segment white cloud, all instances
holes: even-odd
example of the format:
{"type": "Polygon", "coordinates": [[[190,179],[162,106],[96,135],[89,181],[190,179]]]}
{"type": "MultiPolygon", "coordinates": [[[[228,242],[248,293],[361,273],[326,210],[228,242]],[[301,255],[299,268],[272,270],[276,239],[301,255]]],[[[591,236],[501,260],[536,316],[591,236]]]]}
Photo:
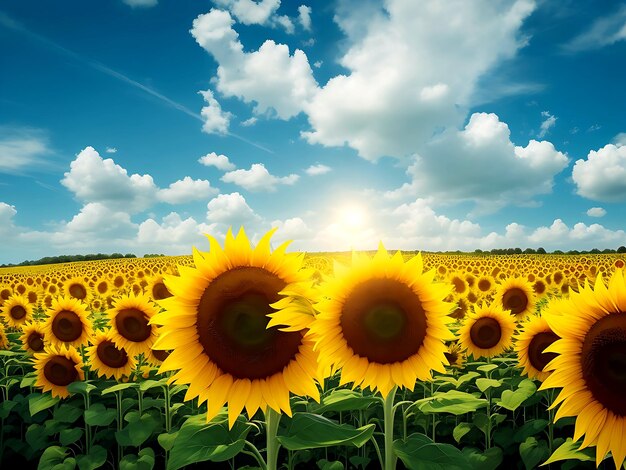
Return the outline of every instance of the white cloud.
{"type": "Polygon", "coordinates": [[[0,126],[0,173],[10,173],[18,171],[38,169],[43,164],[45,164],[45,157],[51,153],[46,135],[43,131],[31,128],[19,127],[0,126]]]}
{"type": "Polygon", "coordinates": [[[588,209],[586,213],[588,216],[593,217],[603,217],[607,213],[605,209],[601,207],[591,207],[593,208],[588,209]]]}
{"type": "Polygon", "coordinates": [[[201,241],[204,233],[208,232],[210,228],[208,225],[196,222],[195,218],[189,217],[183,220],[177,212],[172,212],[162,218],[161,224],[151,218],[147,219],[139,225],[137,236],[137,241],[145,251],[149,251],[163,252],[164,247],[171,249],[173,246],[178,248],[173,253],[187,253],[191,251],[191,247],[201,241]]]}
{"type": "Polygon", "coordinates": [[[106,147],[106,148],[105,152],[108,153],[117,153],[117,148],[111,147],[106,147]]]}
{"type": "Polygon", "coordinates": [[[233,170],[237,167],[229,161],[228,157],[222,154],[219,155],[214,152],[212,152],[200,158],[198,162],[206,166],[213,166],[223,171],[228,171],[233,170]]]}
{"type": "MultiPolygon", "coordinates": [[[[127,212],[120,210],[113,210],[101,203],[89,203],[81,208],[80,212],[71,219],[66,225],[63,231],[56,234],[57,241],[69,237],[73,240],[80,234],[91,233],[97,233],[101,235],[114,233],[116,237],[122,238],[134,234],[136,230],[136,225],[131,222],[130,216],[127,212]]],[[[71,240],[64,240],[68,242],[71,240]]]]}
{"type": "Polygon", "coordinates": [[[626,146],[626,132],[621,132],[623,133],[619,133],[613,138],[612,143],[619,147],[620,146],[626,146]]]}
{"type": "Polygon", "coordinates": [[[258,118],[253,116],[241,122],[241,125],[244,127],[248,127],[252,126],[256,124],[258,120],[258,118]]]}
{"type": "Polygon", "coordinates": [[[309,142],[330,146],[348,145],[358,151],[359,155],[369,160],[385,156],[403,157],[420,151],[426,142],[441,129],[460,127],[478,91],[478,80],[504,59],[513,57],[527,40],[520,36],[520,26],[536,7],[534,1],[496,2],[486,0],[469,2],[461,0],[444,2],[436,1],[390,0],[385,3],[385,11],[366,2],[364,8],[356,7],[356,2],[342,2],[349,5],[337,12],[336,20],[348,37],[350,46],[339,62],[348,72],[334,77],[304,106],[312,129],[302,134],[309,142]]]}
{"type": "Polygon", "coordinates": [[[296,241],[301,241],[311,239],[313,232],[303,219],[299,217],[294,217],[283,221],[281,220],[273,220],[270,226],[279,228],[273,238],[274,243],[281,243],[288,240],[296,241]]]}
{"type": "Polygon", "coordinates": [[[623,5],[612,14],[598,18],[583,32],[575,37],[563,46],[564,51],[575,52],[597,49],[614,44],[619,41],[626,40],[626,5],[623,5]]]}
{"type": "Polygon", "coordinates": [[[203,131],[210,134],[214,133],[223,134],[227,134],[232,113],[223,111],[219,102],[215,99],[211,90],[207,90],[199,92],[203,97],[207,105],[202,108],[201,115],[204,118],[203,131]]]}
{"type": "Polygon", "coordinates": [[[612,202],[622,201],[626,200],[626,146],[619,146],[608,144],[597,151],[590,151],[586,160],[580,159],[573,166],[572,177],[577,187],[577,193],[582,196],[594,200],[612,202]]]}
{"type": "Polygon", "coordinates": [[[14,216],[18,213],[15,207],[4,202],[0,202],[0,234],[7,234],[14,228],[13,221],[14,216]]]}
{"type": "Polygon", "coordinates": [[[298,8],[299,15],[298,20],[302,27],[307,31],[311,31],[311,7],[304,5],[300,5],[298,8]]]}
{"type": "Polygon", "coordinates": [[[300,175],[293,174],[283,177],[272,176],[262,163],[254,163],[249,170],[242,169],[231,171],[222,176],[221,180],[227,183],[232,183],[242,187],[250,191],[275,191],[277,185],[281,184],[288,185],[294,185],[298,180],[300,175]]]}
{"type": "Polygon", "coordinates": [[[256,103],[253,111],[256,115],[274,112],[280,119],[288,119],[300,113],[317,89],[317,85],[315,81],[305,53],[297,48],[291,56],[288,46],[269,40],[265,41],[258,50],[250,53],[245,52],[236,32],[231,26],[235,23],[227,11],[213,9],[208,13],[197,17],[194,21],[191,33],[198,43],[215,58],[219,65],[217,71],[216,88],[224,97],[236,97],[247,103],[256,103]]]}
{"type": "Polygon", "coordinates": [[[205,199],[220,192],[217,188],[211,186],[209,180],[193,180],[191,177],[187,176],[173,183],[166,189],[161,189],[157,194],[157,198],[161,201],[171,204],[180,204],[197,200],[205,199]]]}
{"type": "Polygon", "coordinates": [[[143,7],[147,8],[155,6],[158,4],[158,0],[123,0],[124,3],[134,8],[137,7],[143,7]]]}
{"type": "Polygon", "coordinates": [[[540,131],[538,135],[539,138],[543,138],[547,134],[549,130],[555,126],[557,118],[546,111],[544,111],[540,114],[545,118],[542,122],[540,127],[540,131]]]}
{"type": "Polygon", "coordinates": [[[70,164],[70,171],[65,173],[61,183],[73,193],[81,201],[87,203],[93,202],[102,203],[113,209],[127,210],[131,212],[139,212],[151,206],[154,202],[158,189],[150,175],[133,174],[128,176],[127,170],[116,164],[112,159],[103,159],[93,147],[85,147],[70,164]]]}
{"type": "Polygon", "coordinates": [[[214,0],[216,4],[229,10],[242,24],[249,25],[254,24],[263,25],[267,25],[280,6],[280,0],[262,0],[258,2],[251,0],[214,0]]]}
{"type": "Polygon", "coordinates": [[[217,223],[229,226],[238,227],[242,225],[246,226],[257,223],[261,220],[261,217],[254,212],[247,203],[244,197],[236,191],[235,193],[218,195],[207,204],[207,213],[206,218],[211,223],[217,223]]]}
{"type": "Polygon", "coordinates": [[[315,164],[317,165],[312,165],[304,171],[309,175],[312,176],[316,176],[320,175],[325,174],[331,171],[331,168],[325,165],[321,164],[315,164]]]}

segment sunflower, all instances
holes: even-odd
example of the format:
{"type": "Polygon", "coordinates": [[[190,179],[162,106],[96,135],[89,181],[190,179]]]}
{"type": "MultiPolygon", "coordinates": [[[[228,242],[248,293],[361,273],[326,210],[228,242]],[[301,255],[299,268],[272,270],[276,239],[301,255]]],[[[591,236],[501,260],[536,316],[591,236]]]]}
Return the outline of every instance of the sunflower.
{"type": "Polygon", "coordinates": [[[444,354],[449,363],[450,366],[454,368],[462,368],[466,361],[466,355],[463,353],[461,344],[457,340],[448,345],[447,350],[444,354]]]}
{"type": "Polygon", "coordinates": [[[35,353],[43,352],[45,345],[44,339],[45,335],[42,322],[32,321],[24,324],[22,327],[22,335],[20,339],[22,343],[22,347],[26,352],[35,353]]]}
{"type": "Polygon", "coordinates": [[[92,346],[86,348],[86,353],[89,358],[90,369],[96,372],[98,376],[108,378],[113,376],[116,380],[120,380],[122,376],[130,376],[131,372],[135,368],[136,362],[133,356],[129,356],[125,350],[116,346],[112,339],[111,329],[106,331],[98,331],[92,342],[92,346]]]}
{"type": "Polygon", "coordinates": [[[7,299],[4,303],[1,311],[9,327],[19,328],[24,324],[32,319],[32,306],[29,302],[27,297],[18,294],[14,294],[7,299]]]}
{"type": "Polygon", "coordinates": [[[555,415],[554,421],[566,416],[576,416],[574,442],[585,435],[580,449],[595,445],[597,466],[609,450],[612,454],[616,468],[621,468],[626,456],[626,402],[623,397],[626,386],[626,281],[623,270],[616,270],[606,286],[599,275],[592,290],[587,282],[578,292],[570,292],[570,297],[554,306],[555,314],[546,317],[550,327],[560,338],[545,350],[559,355],[545,367],[552,372],[539,389],[563,388],[551,407],[560,406],[555,415]]]}
{"type": "Polygon", "coordinates": [[[148,284],[146,289],[148,294],[156,301],[162,300],[166,298],[171,297],[172,295],[167,288],[164,283],[162,275],[156,275],[149,280],[148,284]]]}
{"type": "Polygon", "coordinates": [[[314,317],[311,302],[307,303],[309,270],[301,269],[304,254],[285,253],[289,241],[270,252],[270,240],[275,228],[265,234],[253,250],[242,227],[235,238],[230,229],[226,235],[224,249],[209,235],[210,253],[202,253],[193,249],[194,268],[179,265],[180,276],[165,276],[165,284],[173,296],[158,302],[165,310],[154,317],[151,322],[162,326],[154,350],[173,350],[160,366],[160,373],[180,369],[172,378],[173,382],[190,384],[185,401],[198,397],[200,403],[208,400],[207,420],[212,419],[227,401],[230,426],[245,407],[251,418],[259,408],[264,410],[268,407],[277,412],[283,411],[291,417],[289,394],[307,395],[319,402],[319,391],[315,382],[317,375],[317,360],[312,341],[303,335],[314,317]]]}
{"type": "Polygon", "coordinates": [[[309,329],[315,339],[322,371],[330,368],[341,369],[340,384],[352,382],[354,387],[370,388],[385,397],[396,384],[412,390],[417,379],[430,380],[432,369],[446,374],[444,365],[448,363],[444,354],[447,350],[444,341],[455,338],[446,325],[453,321],[448,315],[455,306],[443,300],[450,294],[450,284],[433,283],[435,270],[424,273],[421,253],[405,262],[400,252],[391,257],[381,243],[373,259],[364,254],[353,253],[351,268],[335,263],[335,276],[320,286],[321,297],[315,308],[320,312],[309,329]]]}
{"type": "Polygon", "coordinates": [[[59,347],[52,345],[45,346],[44,352],[35,354],[35,362],[34,367],[36,371],[37,379],[34,386],[43,387],[43,392],[51,391],[52,397],[67,398],[70,394],[66,387],[71,383],[84,380],[83,363],[77,350],[72,346],[63,345],[59,347]]]}
{"type": "Polygon", "coordinates": [[[493,277],[487,274],[484,274],[479,277],[475,284],[475,289],[481,293],[485,295],[490,294],[495,285],[495,281],[493,277]]]}
{"type": "Polygon", "coordinates": [[[0,350],[5,349],[10,349],[10,343],[8,338],[6,334],[4,326],[0,322],[0,350]]]}
{"type": "Polygon", "coordinates": [[[512,345],[512,336],[515,329],[515,320],[503,310],[501,306],[493,303],[490,305],[482,304],[477,306],[472,314],[467,317],[463,325],[458,331],[459,341],[463,348],[476,359],[483,356],[489,358],[496,356],[512,345]]]}
{"type": "Polygon", "coordinates": [[[58,346],[65,344],[77,347],[87,344],[93,335],[93,328],[91,323],[88,318],[88,313],[82,302],[75,298],[62,296],[52,300],[52,304],[50,308],[47,312],[48,316],[43,325],[44,333],[47,341],[58,346]]]}
{"type": "Polygon", "coordinates": [[[150,319],[159,311],[146,295],[142,294],[126,294],[115,298],[113,302],[113,307],[107,311],[112,329],[112,339],[118,348],[123,348],[130,355],[134,356],[147,351],[151,348],[157,337],[157,327],[149,323],[150,319]]]}
{"type": "MultiPolygon", "coordinates": [[[[545,352],[545,349],[559,338],[552,330],[548,324],[545,316],[540,317],[536,316],[528,319],[521,324],[522,329],[516,336],[515,349],[517,353],[519,366],[523,367],[523,373],[531,378],[535,378],[542,382],[549,376],[550,372],[543,369],[557,354],[549,352],[545,352]]],[[[550,315],[547,310],[544,315],[550,315]]]]}
{"type": "Polygon", "coordinates": [[[535,304],[535,298],[532,285],[526,279],[519,277],[512,277],[507,279],[501,284],[497,288],[495,296],[496,301],[517,320],[521,320],[534,312],[535,304]]]}
{"type": "Polygon", "coordinates": [[[80,301],[87,302],[90,296],[90,288],[89,286],[82,277],[74,277],[64,282],[63,286],[63,290],[66,296],[76,299],[80,301]]]}

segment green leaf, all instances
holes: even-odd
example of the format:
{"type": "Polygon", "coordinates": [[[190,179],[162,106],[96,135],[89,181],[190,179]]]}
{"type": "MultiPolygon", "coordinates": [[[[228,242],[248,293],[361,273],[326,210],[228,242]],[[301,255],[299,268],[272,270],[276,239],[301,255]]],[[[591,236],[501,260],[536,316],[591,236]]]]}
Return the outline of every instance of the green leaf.
{"type": "Polygon", "coordinates": [[[127,414],[126,418],[129,423],[121,430],[116,432],[115,435],[117,442],[122,446],[141,446],[152,434],[160,424],[160,421],[158,420],[148,412],[146,412],[140,416],[138,412],[132,412],[127,414]]]}
{"type": "Polygon", "coordinates": [[[11,400],[7,400],[0,403],[0,419],[6,419],[9,415],[11,410],[17,403],[11,400]]]}
{"type": "Polygon", "coordinates": [[[476,384],[480,391],[484,393],[487,389],[492,388],[497,388],[501,386],[502,386],[502,381],[493,379],[485,378],[479,378],[476,380],[476,384]]]}
{"type": "Polygon", "coordinates": [[[517,442],[523,442],[529,437],[541,433],[545,429],[548,424],[548,421],[544,419],[534,419],[529,421],[528,421],[523,425],[515,431],[514,440],[517,442]]]}
{"type": "Polygon", "coordinates": [[[471,447],[466,447],[462,451],[470,463],[472,468],[479,470],[496,470],[503,460],[503,451],[498,447],[492,447],[483,452],[478,449],[471,447]]]}
{"type": "Polygon", "coordinates": [[[49,443],[48,437],[45,431],[45,427],[41,425],[37,424],[31,424],[28,428],[25,434],[25,440],[33,450],[37,451],[48,447],[49,443]]]}
{"type": "Polygon", "coordinates": [[[581,461],[595,461],[595,455],[592,449],[588,448],[583,450],[578,450],[581,444],[573,441],[572,438],[567,438],[565,442],[552,453],[552,454],[541,466],[547,465],[558,461],[575,459],[581,461]]]}
{"type": "Polygon", "coordinates": [[[344,470],[344,466],[342,462],[338,461],[329,461],[325,459],[323,459],[319,461],[318,460],[317,465],[320,470],[344,470]]]}
{"type": "Polygon", "coordinates": [[[465,383],[469,382],[475,378],[480,376],[480,374],[474,371],[471,371],[459,377],[458,381],[460,386],[461,385],[465,383]]]}
{"type": "Polygon", "coordinates": [[[59,399],[58,397],[52,397],[50,393],[45,393],[33,397],[29,399],[29,410],[31,417],[38,413],[51,407],[58,403],[59,399]]]}
{"type": "Polygon", "coordinates": [[[152,388],[165,385],[167,384],[167,378],[163,378],[165,379],[157,380],[152,380],[152,379],[141,382],[139,386],[139,389],[144,392],[152,388]]]}
{"type": "Polygon", "coordinates": [[[239,416],[230,431],[228,425],[228,417],[226,411],[221,411],[211,422],[207,423],[205,414],[192,416],[185,421],[180,429],[172,447],[168,464],[168,470],[177,470],[187,465],[208,460],[216,462],[226,461],[235,456],[244,448],[246,436],[253,426],[248,424],[243,416],[239,416]]]}
{"type": "Polygon", "coordinates": [[[162,448],[169,452],[174,444],[175,440],[178,435],[178,431],[174,432],[164,433],[158,435],[157,439],[162,448]]]}
{"type": "Polygon", "coordinates": [[[533,381],[526,379],[518,384],[518,389],[514,391],[508,390],[503,391],[499,401],[495,404],[511,411],[516,410],[525,400],[535,394],[536,390],[536,386],[533,381]]]}
{"type": "Polygon", "coordinates": [[[154,466],[155,462],[155,458],[154,451],[149,447],[143,449],[139,451],[137,456],[133,455],[126,455],[120,462],[120,470],[151,470],[154,466]]]}
{"type": "Polygon", "coordinates": [[[83,434],[83,429],[79,428],[72,428],[68,429],[60,430],[59,437],[59,441],[63,446],[67,446],[75,442],[81,438],[83,434]]]}
{"type": "Polygon", "coordinates": [[[109,426],[116,418],[117,414],[117,410],[113,409],[108,409],[101,403],[98,403],[91,405],[89,409],[84,411],[84,418],[86,423],[91,426],[109,426]]]}
{"type": "Polygon", "coordinates": [[[330,411],[354,411],[365,410],[371,405],[379,401],[375,396],[365,396],[361,393],[348,389],[335,389],[328,395],[322,398],[321,403],[319,405],[313,402],[309,407],[310,411],[319,414],[330,411]]]}
{"type": "Polygon", "coordinates": [[[71,424],[77,421],[83,414],[83,409],[71,404],[64,403],[62,404],[54,410],[53,415],[54,419],[59,422],[71,424]]]}
{"type": "Polygon", "coordinates": [[[80,470],[94,470],[104,465],[107,459],[107,453],[106,449],[98,445],[94,445],[91,449],[89,454],[85,455],[79,455],[77,458],[78,465],[80,470]]]}
{"type": "Polygon", "coordinates": [[[138,384],[133,382],[127,382],[129,383],[125,383],[117,384],[113,386],[107,388],[102,391],[102,395],[104,395],[115,392],[124,390],[130,388],[134,388],[138,387],[138,384]]]}
{"type": "Polygon", "coordinates": [[[45,432],[47,436],[52,436],[58,433],[63,430],[68,428],[67,423],[62,423],[54,419],[47,419],[44,423],[45,432]]]}
{"type": "Polygon", "coordinates": [[[68,453],[67,449],[63,447],[57,446],[51,446],[46,448],[40,458],[38,465],[37,470],[51,470],[55,465],[62,464],[66,457],[68,453]]]}
{"type": "Polygon", "coordinates": [[[468,413],[487,406],[487,400],[479,398],[471,394],[455,390],[451,390],[444,393],[435,393],[434,396],[416,402],[418,408],[424,413],[441,413],[445,412],[457,415],[468,413]]]}
{"type": "Polygon", "coordinates": [[[90,383],[86,381],[77,381],[69,384],[67,388],[70,393],[78,393],[84,395],[88,395],[94,390],[98,388],[90,383]]]}
{"type": "Polygon", "coordinates": [[[20,388],[27,388],[32,386],[36,383],[37,379],[36,375],[34,374],[29,374],[25,376],[21,380],[20,384],[20,388]]]}
{"type": "Polygon", "coordinates": [[[549,456],[549,450],[547,442],[543,440],[537,441],[536,437],[528,437],[524,442],[520,444],[519,449],[520,455],[525,466],[526,470],[534,469],[543,460],[547,459],[549,456]]]}
{"type": "Polygon", "coordinates": [[[477,367],[477,370],[487,373],[499,367],[495,364],[487,364],[485,365],[484,365],[477,367]]]}
{"type": "Polygon", "coordinates": [[[469,462],[464,454],[454,446],[447,444],[434,443],[431,439],[422,434],[412,434],[407,439],[394,441],[393,447],[396,454],[402,461],[407,468],[411,470],[465,470],[470,468],[469,462]]]}
{"type": "Polygon", "coordinates": [[[459,443],[463,436],[467,434],[472,428],[472,424],[464,422],[460,422],[454,429],[453,432],[453,437],[457,443],[459,443]]]}
{"type": "Polygon", "coordinates": [[[289,450],[298,450],[343,445],[353,445],[359,448],[370,439],[374,432],[375,424],[371,424],[358,428],[356,428],[348,424],[339,424],[324,417],[313,413],[295,413],[292,418],[288,422],[285,430],[276,437],[282,446],[289,450]]]}

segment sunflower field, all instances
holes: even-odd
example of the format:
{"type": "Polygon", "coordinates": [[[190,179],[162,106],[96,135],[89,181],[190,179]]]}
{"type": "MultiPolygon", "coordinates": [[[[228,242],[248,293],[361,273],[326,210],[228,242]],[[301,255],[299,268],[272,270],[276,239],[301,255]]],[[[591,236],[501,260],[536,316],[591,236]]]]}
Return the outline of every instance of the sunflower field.
{"type": "Polygon", "coordinates": [[[622,468],[626,457],[626,259],[623,254],[573,255],[451,255],[404,252],[388,253],[381,243],[377,251],[332,254],[288,252],[288,242],[272,248],[273,229],[252,246],[242,228],[236,235],[229,230],[223,246],[211,236],[209,252],[194,250],[192,256],[108,260],[0,269],[0,468],[46,469],[179,469],[184,468],[275,469],[549,469],[622,468]]]}

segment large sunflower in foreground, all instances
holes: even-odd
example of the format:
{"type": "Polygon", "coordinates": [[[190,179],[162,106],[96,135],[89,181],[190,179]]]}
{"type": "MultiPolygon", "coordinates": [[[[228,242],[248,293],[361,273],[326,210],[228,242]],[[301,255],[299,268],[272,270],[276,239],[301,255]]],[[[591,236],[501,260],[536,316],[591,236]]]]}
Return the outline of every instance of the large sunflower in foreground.
{"type": "Polygon", "coordinates": [[[23,325],[20,339],[22,343],[22,347],[26,352],[35,353],[43,352],[45,344],[44,338],[45,336],[43,324],[40,322],[32,321],[23,325]]]}
{"type": "Polygon", "coordinates": [[[5,301],[1,311],[9,327],[19,328],[24,324],[32,319],[32,314],[33,310],[32,306],[29,302],[27,297],[18,294],[14,294],[5,301]]]}
{"type": "Polygon", "coordinates": [[[185,401],[198,397],[200,403],[208,401],[207,421],[212,419],[227,401],[230,426],[245,407],[251,418],[259,408],[270,408],[291,415],[289,393],[308,395],[319,401],[319,392],[316,384],[317,364],[312,341],[305,338],[304,333],[313,319],[313,311],[308,302],[309,271],[302,269],[303,254],[285,252],[288,242],[270,252],[270,238],[275,229],[264,235],[253,250],[242,228],[236,237],[228,230],[223,250],[215,239],[209,236],[210,252],[202,253],[193,249],[195,268],[179,266],[180,276],[165,276],[165,284],[173,296],[158,302],[165,309],[150,321],[161,326],[154,349],[173,350],[161,365],[160,372],[180,369],[172,378],[173,382],[189,384],[185,401]],[[281,327],[269,325],[270,320],[281,327]]]}
{"type": "Polygon", "coordinates": [[[574,441],[585,435],[581,448],[595,445],[597,466],[610,450],[617,468],[621,468],[626,456],[626,401],[623,394],[626,389],[626,281],[623,270],[618,270],[611,276],[607,287],[599,275],[592,290],[588,283],[578,292],[571,292],[569,299],[559,302],[553,309],[555,314],[546,316],[549,325],[560,338],[545,350],[560,354],[545,367],[552,372],[539,389],[563,388],[551,407],[561,404],[555,415],[555,421],[564,416],[576,416],[574,441]]]}
{"type": "Polygon", "coordinates": [[[496,293],[494,297],[495,301],[499,303],[503,309],[509,312],[518,321],[523,319],[534,312],[536,302],[532,284],[526,279],[519,277],[510,277],[497,286],[496,293]]]}
{"type": "Polygon", "coordinates": [[[108,312],[111,326],[111,332],[112,338],[117,347],[122,348],[133,357],[143,352],[147,354],[157,338],[157,327],[149,323],[151,318],[159,311],[150,300],[148,296],[141,294],[126,294],[115,298],[113,306],[108,312]]]}
{"type": "Polygon", "coordinates": [[[93,341],[93,345],[86,348],[86,353],[89,359],[89,363],[91,370],[95,371],[98,376],[102,376],[106,378],[113,377],[118,380],[125,376],[129,377],[136,364],[134,357],[128,355],[124,348],[118,348],[112,340],[111,330],[106,331],[98,331],[93,341]]]}
{"type": "Polygon", "coordinates": [[[93,327],[88,317],[88,313],[85,307],[80,300],[70,297],[58,297],[52,301],[52,305],[47,312],[48,316],[43,325],[46,341],[59,346],[63,344],[79,347],[82,345],[87,345],[93,334],[93,327]]]}
{"type": "Polygon", "coordinates": [[[353,386],[378,390],[384,398],[396,384],[413,390],[416,380],[430,380],[432,369],[446,374],[444,364],[448,364],[444,353],[448,351],[443,341],[455,338],[446,325],[454,320],[448,315],[455,306],[443,300],[450,294],[450,285],[442,283],[434,283],[435,270],[424,273],[421,253],[405,263],[400,252],[391,257],[381,244],[373,258],[363,254],[353,253],[351,268],[335,263],[335,276],[320,286],[320,300],[315,307],[320,312],[309,329],[315,340],[322,370],[341,369],[341,384],[353,382],[353,386]]]}
{"type": "Polygon", "coordinates": [[[36,371],[37,379],[34,386],[43,387],[43,392],[50,391],[53,397],[65,398],[70,394],[66,387],[72,382],[84,380],[83,363],[77,350],[72,346],[63,345],[59,347],[52,345],[46,346],[44,353],[35,353],[35,362],[34,367],[36,371]]]}
{"type": "Polygon", "coordinates": [[[546,312],[542,317],[535,316],[530,318],[521,324],[522,329],[516,336],[515,349],[517,353],[519,366],[523,368],[523,373],[529,377],[544,381],[551,373],[544,368],[557,354],[545,351],[546,348],[560,338],[554,333],[548,324],[546,317],[550,313],[546,312]]]}
{"type": "Polygon", "coordinates": [[[490,358],[498,355],[511,346],[512,336],[515,329],[515,322],[512,316],[503,310],[500,305],[494,304],[489,305],[483,304],[476,307],[473,313],[467,317],[463,325],[458,331],[459,341],[463,348],[476,359],[480,357],[485,357],[490,358]]]}

